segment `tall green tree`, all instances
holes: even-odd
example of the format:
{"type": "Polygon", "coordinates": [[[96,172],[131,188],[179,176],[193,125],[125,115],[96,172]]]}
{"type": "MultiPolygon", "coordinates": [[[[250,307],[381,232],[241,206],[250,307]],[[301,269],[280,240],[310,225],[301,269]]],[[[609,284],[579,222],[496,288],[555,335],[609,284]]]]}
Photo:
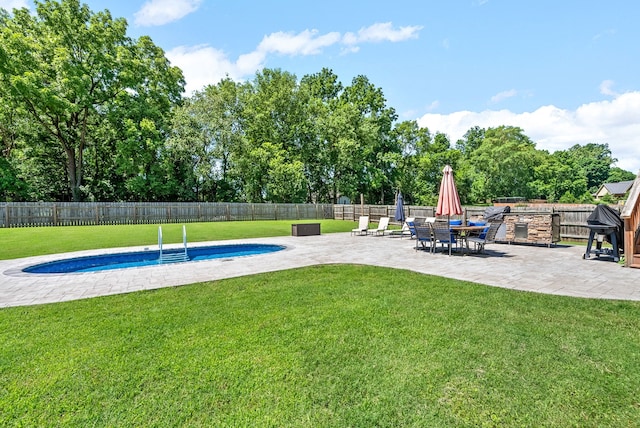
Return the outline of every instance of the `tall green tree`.
{"type": "Polygon", "coordinates": [[[27,198],[27,183],[20,177],[19,162],[19,148],[27,131],[29,124],[21,110],[7,98],[1,86],[0,89],[0,200],[22,200],[27,198]]]}
{"type": "Polygon", "coordinates": [[[189,98],[182,107],[176,109],[173,119],[173,131],[168,142],[169,151],[176,160],[180,159],[190,165],[192,176],[183,178],[194,190],[196,199],[208,201],[235,201],[240,191],[236,186],[240,173],[236,167],[238,159],[243,156],[244,140],[244,131],[242,113],[241,92],[245,90],[243,85],[235,83],[229,78],[225,78],[216,85],[209,85],[189,98]]]}
{"type": "MultiPolygon", "coordinates": [[[[84,161],[85,151],[91,144],[98,144],[93,135],[95,127],[111,108],[117,108],[118,99],[142,97],[149,102],[153,97],[155,103],[171,103],[180,98],[184,83],[179,69],[171,67],[161,51],[147,37],[135,42],[126,35],[127,25],[125,19],[113,19],[107,10],[95,13],[77,0],[35,0],[36,14],[32,16],[27,9],[14,10],[13,18],[4,13],[0,18],[0,78],[10,97],[22,106],[36,124],[61,147],[65,153],[68,184],[73,200],[81,200],[85,165],[84,161]]],[[[148,122],[136,119],[141,131],[148,128],[148,122]]],[[[122,125],[121,131],[128,132],[132,129],[122,125]]]]}
{"type": "Polygon", "coordinates": [[[574,161],[565,151],[557,151],[550,155],[546,152],[542,152],[542,162],[538,165],[534,167],[534,179],[530,186],[532,190],[534,197],[538,198],[545,199],[549,202],[588,202],[591,198],[588,194],[587,183],[586,178],[581,174],[574,161]]]}
{"type": "MultiPolygon", "coordinates": [[[[262,69],[256,76],[248,90],[242,92],[243,140],[244,146],[237,153],[238,157],[244,157],[237,162],[251,168],[252,174],[245,174],[246,169],[241,169],[246,190],[245,197],[251,202],[262,202],[271,195],[276,195],[281,202],[300,202],[300,195],[298,186],[275,189],[276,183],[267,183],[268,177],[274,177],[276,165],[271,159],[279,159],[283,165],[301,165],[301,154],[307,138],[306,134],[308,127],[305,107],[295,75],[276,69],[262,69]]],[[[283,180],[277,180],[277,183],[284,184],[283,180]]]]}
{"type": "Polygon", "coordinates": [[[468,158],[472,156],[474,151],[479,148],[484,140],[485,136],[486,130],[477,126],[471,128],[464,134],[463,138],[456,142],[456,149],[459,150],[464,157],[468,158]]]}
{"type": "MultiPolygon", "coordinates": [[[[354,128],[356,139],[357,149],[361,150],[363,163],[355,166],[354,172],[357,176],[357,192],[365,195],[367,201],[378,203],[392,202],[394,197],[392,164],[394,157],[394,153],[400,153],[400,148],[391,137],[391,132],[397,116],[394,108],[388,106],[382,90],[371,83],[366,76],[361,75],[354,78],[350,86],[346,87],[341,96],[341,103],[353,106],[358,114],[354,128]]],[[[353,199],[358,195],[351,194],[353,199]]]]}
{"type": "Polygon", "coordinates": [[[530,198],[535,196],[530,184],[535,180],[534,173],[534,168],[542,162],[541,154],[535,147],[535,143],[528,138],[519,127],[501,126],[487,129],[482,144],[474,151],[470,162],[477,174],[474,190],[474,199],[481,201],[493,199],[499,197],[515,196],[530,198]]]}
{"type": "Polygon", "coordinates": [[[599,187],[607,181],[611,167],[617,160],[613,156],[607,144],[589,143],[585,145],[577,144],[566,150],[568,156],[579,170],[577,172],[586,178],[588,190],[592,193],[596,192],[599,187]]]}
{"type": "Polygon", "coordinates": [[[312,202],[335,202],[338,196],[336,177],[338,154],[338,142],[343,134],[349,132],[339,125],[344,122],[336,119],[340,96],[344,88],[337,75],[327,68],[323,68],[319,73],[303,76],[300,82],[300,95],[305,108],[306,124],[300,154],[304,167],[308,190],[307,201],[312,202]]]}
{"type": "Polygon", "coordinates": [[[420,154],[425,153],[427,148],[431,143],[431,136],[428,129],[419,127],[416,121],[404,121],[395,125],[391,133],[391,138],[395,139],[397,145],[400,149],[400,152],[396,154],[393,163],[396,172],[394,176],[394,188],[401,192],[404,198],[407,203],[413,203],[425,193],[421,188],[419,179],[421,170],[419,162],[420,154]]]}
{"type": "Polygon", "coordinates": [[[624,170],[618,167],[611,167],[609,173],[608,177],[606,181],[610,183],[614,182],[629,181],[636,179],[636,174],[629,171],[624,170]]]}
{"type": "Polygon", "coordinates": [[[248,143],[258,146],[265,142],[269,142],[282,145],[285,150],[292,155],[296,155],[300,145],[300,131],[301,123],[304,118],[304,109],[298,94],[298,85],[296,75],[277,69],[270,69],[266,68],[256,74],[251,87],[251,91],[246,93],[246,99],[242,100],[244,104],[244,115],[247,119],[244,125],[244,130],[248,143]]]}
{"type": "MultiPolygon", "coordinates": [[[[461,187],[460,172],[458,168],[461,155],[460,151],[451,147],[450,141],[447,135],[439,132],[433,136],[432,141],[420,152],[419,161],[419,173],[418,177],[420,184],[421,192],[419,203],[423,204],[436,205],[444,167],[449,164],[454,170],[454,175],[457,187],[461,190],[465,187],[461,187]]],[[[467,192],[459,192],[462,200],[466,197],[467,192]]]]}

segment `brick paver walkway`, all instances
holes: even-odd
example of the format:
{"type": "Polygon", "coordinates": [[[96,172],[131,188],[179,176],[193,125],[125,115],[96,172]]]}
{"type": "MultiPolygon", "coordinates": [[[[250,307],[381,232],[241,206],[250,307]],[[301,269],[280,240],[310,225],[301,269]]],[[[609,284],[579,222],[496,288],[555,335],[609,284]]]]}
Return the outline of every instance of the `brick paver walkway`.
{"type": "MultiPolygon", "coordinates": [[[[37,275],[23,273],[20,269],[33,264],[60,258],[62,255],[33,257],[13,260],[0,261],[0,307],[40,304],[165,287],[320,264],[347,263],[366,264],[404,269],[517,290],[590,298],[640,300],[640,269],[625,268],[613,262],[595,259],[583,260],[584,247],[552,247],[498,244],[487,245],[486,255],[459,255],[433,254],[414,250],[414,241],[395,237],[353,236],[347,233],[302,237],[281,237],[189,244],[193,246],[245,242],[282,244],[288,248],[279,252],[254,256],[115,270],[90,273],[37,275]]],[[[104,253],[104,249],[65,254],[64,258],[104,253]]],[[[125,249],[112,249],[107,252],[142,250],[142,246],[125,249]]]]}

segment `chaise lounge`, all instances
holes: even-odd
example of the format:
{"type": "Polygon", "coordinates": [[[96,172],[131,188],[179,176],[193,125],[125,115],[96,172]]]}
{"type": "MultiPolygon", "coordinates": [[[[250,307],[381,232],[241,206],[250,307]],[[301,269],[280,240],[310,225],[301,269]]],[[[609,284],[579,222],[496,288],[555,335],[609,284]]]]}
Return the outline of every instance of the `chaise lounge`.
{"type": "Polygon", "coordinates": [[[360,216],[359,219],[359,223],[358,228],[356,228],[352,229],[351,234],[352,235],[357,234],[361,235],[365,235],[368,233],[369,223],[369,216],[360,216]]]}

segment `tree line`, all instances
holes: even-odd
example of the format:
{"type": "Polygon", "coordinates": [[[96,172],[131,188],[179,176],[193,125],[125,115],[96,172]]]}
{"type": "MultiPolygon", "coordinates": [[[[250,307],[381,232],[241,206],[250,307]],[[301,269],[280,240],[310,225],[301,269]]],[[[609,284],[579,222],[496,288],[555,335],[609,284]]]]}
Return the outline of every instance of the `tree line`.
{"type": "Polygon", "coordinates": [[[617,167],[608,145],[590,142],[552,153],[540,149],[519,127],[470,128],[461,140],[453,142],[445,135],[419,126],[416,121],[399,121],[395,109],[387,105],[383,91],[362,74],[345,86],[330,68],[299,78],[287,71],[266,68],[257,72],[251,81],[237,82],[228,77],[185,98],[183,72],[168,61],[164,53],[149,37],[129,38],[125,19],[112,17],[108,10],[94,12],[78,0],[36,1],[35,15],[26,9],[0,10],[0,200],[27,201],[31,200],[277,202],[282,203],[335,202],[341,195],[359,201],[362,194],[367,203],[392,204],[399,190],[409,203],[427,205],[436,203],[443,166],[452,165],[463,204],[477,204],[508,196],[564,202],[593,202],[592,194],[602,183],[634,179],[635,175],[617,167]]]}

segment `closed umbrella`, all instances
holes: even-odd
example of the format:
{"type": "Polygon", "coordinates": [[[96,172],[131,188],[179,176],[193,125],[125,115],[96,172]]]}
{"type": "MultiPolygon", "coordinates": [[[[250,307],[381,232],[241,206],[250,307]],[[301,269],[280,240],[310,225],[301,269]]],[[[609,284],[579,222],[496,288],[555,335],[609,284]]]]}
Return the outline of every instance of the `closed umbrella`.
{"type": "MultiPolygon", "coordinates": [[[[450,228],[450,215],[461,215],[463,212],[458,193],[455,184],[452,168],[448,165],[446,165],[443,170],[443,176],[441,182],[440,191],[436,211],[436,215],[447,215],[447,227],[450,228]]],[[[449,243],[449,252],[451,252],[451,239],[449,243]]]]}
{"type": "Polygon", "coordinates": [[[396,209],[395,214],[395,220],[404,223],[405,219],[403,202],[403,198],[401,193],[398,194],[396,209]]]}
{"type": "Polygon", "coordinates": [[[459,196],[455,184],[452,168],[448,165],[446,165],[443,170],[443,176],[441,182],[440,191],[436,211],[436,215],[446,215],[448,218],[452,215],[461,215],[463,212],[459,196]]]}

